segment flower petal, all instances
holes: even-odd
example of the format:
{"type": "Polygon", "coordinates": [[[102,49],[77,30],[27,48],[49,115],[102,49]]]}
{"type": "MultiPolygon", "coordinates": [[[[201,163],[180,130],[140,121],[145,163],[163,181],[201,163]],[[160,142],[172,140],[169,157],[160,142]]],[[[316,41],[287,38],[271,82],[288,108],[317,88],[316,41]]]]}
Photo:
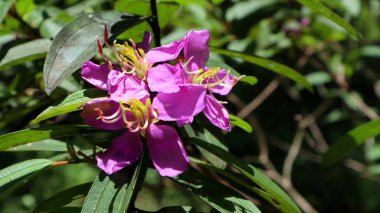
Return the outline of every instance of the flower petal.
{"type": "Polygon", "coordinates": [[[160,64],[156,66],[151,68],[148,73],[147,79],[150,90],[156,92],[163,92],[168,93],[177,92],[179,89],[179,85],[178,85],[180,81],[175,74],[176,70],[176,67],[169,64],[160,64]]]}
{"type": "Polygon", "coordinates": [[[155,124],[149,126],[146,133],[147,143],[152,160],[155,167],[158,171],[161,176],[176,176],[184,172],[188,167],[189,160],[185,150],[183,146],[182,142],[174,128],[166,125],[153,125],[155,124]]]}
{"type": "Polygon", "coordinates": [[[126,74],[124,74],[118,71],[113,70],[109,72],[108,80],[109,78],[108,85],[108,92],[110,96],[111,99],[117,101],[121,100],[124,101],[128,101],[131,99],[145,100],[150,97],[149,96],[149,92],[147,91],[147,87],[145,83],[143,81],[133,77],[133,76],[126,74]]]}
{"type": "Polygon", "coordinates": [[[175,59],[180,53],[183,48],[184,44],[184,40],[182,38],[181,40],[170,43],[159,47],[153,48],[146,54],[149,64],[153,64],[159,62],[169,61],[175,59]]]}
{"type": "Polygon", "coordinates": [[[143,148],[141,140],[139,133],[133,133],[126,131],[124,134],[118,137],[113,140],[110,148],[104,152],[96,156],[97,162],[98,167],[109,175],[122,169],[126,166],[130,165],[137,161],[141,154],[143,148]]]}
{"type": "Polygon", "coordinates": [[[107,90],[107,83],[108,75],[110,71],[107,65],[105,64],[99,65],[94,63],[90,61],[86,61],[82,66],[82,70],[81,73],[83,79],[100,89],[107,90]]]}
{"type": "Polygon", "coordinates": [[[148,52],[149,48],[151,43],[152,35],[151,33],[146,31],[145,33],[144,31],[144,34],[143,41],[137,44],[136,43],[136,47],[141,49],[145,52],[148,52]]]}
{"type": "Polygon", "coordinates": [[[192,57],[188,65],[191,71],[194,71],[204,67],[209,57],[209,49],[208,45],[210,37],[208,30],[196,31],[191,30],[191,31],[187,33],[186,38],[186,42],[184,48],[184,56],[186,61],[188,60],[192,57]]]}
{"type": "Polygon", "coordinates": [[[234,76],[230,74],[225,70],[219,70],[215,76],[215,78],[208,81],[208,83],[214,83],[225,78],[225,79],[222,83],[221,81],[221,85],[213,86],[215,87],[211,88],[211,92],[216,93],[222,95],[227,95],[232,89],[232,87],[236,84],[234,76]]]}
{"type": "Polygon", "coordinates": [[[229,120],[229,115],[227,111],[222,105],[222,104],[217,101],[214,97],[210,95],[206,95],[206,106],[203,111],[204,115],[209,119],[211,123],[220,128],[224,130],[231,131],[231,128],[229,120]]]}
{"type": "Polygon", "coordinates": [[[157,95],[153,101],[152,106],[154,108],[158,111],[158,117],[160,120],[169,121],[187,120],[193,117],[204,109],[205,105],[205,98],[206,90],[203,86],[199,85],[194,85],[190,84],[188,85],[180,85],[180,90],[175,93],[164,93],[162,92],[157,95]]]}
{"type": "Polygon", "coordinates": [[[180,127],[181,127],[187,124],[191,124],[193,121],[193,117],[190,117],[190,118],[182,120],[180,120],[176,121],[177,126],[180,127]]]}
{"type": "Polygon", "coordinates": [[[86,124],[90,126],[102,129],[109,130],[116,130],[123,129],[125,125],[123,122],[120,112],[118,111],[121,105],[117,102],[107,98],[102,98],[104,99],[95,99],[88,102],[83,105],[82,104],[83,111],[81,112],[81,116],[85,121],[86,124]],[[115,117],[114,122],[108,123],[99,118],[99,112],[100,110],[104,117],[105,116],[110,116],[114,115],[115,117]],[[116,118],[118,117],[119,119],[116,118]]]}

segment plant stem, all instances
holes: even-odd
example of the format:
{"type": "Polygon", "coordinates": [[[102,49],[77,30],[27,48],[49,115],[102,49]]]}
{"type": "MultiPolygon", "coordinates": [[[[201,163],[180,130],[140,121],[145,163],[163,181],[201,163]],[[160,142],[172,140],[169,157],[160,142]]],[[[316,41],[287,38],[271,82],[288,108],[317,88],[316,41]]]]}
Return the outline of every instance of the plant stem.
{"type": "Polygon", "coordinates": [[[152,29],[154,36],[156,46],[161,46],[161,43],[160,38],[161,40],[160,32],[159,19],[158,21],[157,5],[156,0],[150,0],[151,11],[152,19],[149,21],[148,21],[152,29]]]}

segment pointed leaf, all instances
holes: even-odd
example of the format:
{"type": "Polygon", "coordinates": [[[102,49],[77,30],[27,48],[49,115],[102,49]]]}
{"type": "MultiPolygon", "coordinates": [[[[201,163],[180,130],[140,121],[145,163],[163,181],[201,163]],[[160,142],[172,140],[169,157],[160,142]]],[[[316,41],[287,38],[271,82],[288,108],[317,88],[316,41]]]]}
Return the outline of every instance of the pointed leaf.
{"type": "Polygon", "coordinates": [[[34,124],[55,116],[75,111],[80,110],[80,106],[89,101],[95,98],[107,95],[104,91],[97,89],[86,89],[84,90],[78,91],[73,93],[69,95],[63,100],[59,103],[49,107],[41,113],[33,120],[32,119],[31,124],[34,124]]]}
{"type": "MultiPolygon", "coordinates": [[[[254,184],[258,185],[261,189],[270,195],[278,204],[276,208],[283,212],[300,212],[300,210],[294,202],[279,186],[272,181],[261,171],[257,169],[250,165],[243,162],[238,158],[234,156],[228,152],[212,144],[206,142],[197,138],[191,138],[191,142],[201,147],[218,156],[225,161],[242,173],[246,177],[251,180],[254,184]]],[[[269,201],[273,203],[273,200],[269,201]]],[[[263,197],[264,199],[267,197],[263,197]]]]}
{"type": "Polygon", "coordinates": [[[32,159],[34,160],[29,160],[18,163],[5,168],[0,171],[0,199],[1,199],[20,186],[24,184],[36,175],[45,169],[52,165],[53,161],[46,159],[32,159]]]}
{"type": "Polygon", "coordinates": [[[372,121],[358,126],[350,131],[342,137],[330,147],[328,151],[324,154],[322,162],[322,166],[329,166],[333,164],[341,159],[346,155],[362,144],[368,139],[376,136],[380,134],[380,119],[378,120],[372,121]]]}
{"type": "Polygon", "coordinates": [[[0,24],[1,24],[4,18],[7,14],[8,10],[10,9],[13,4],[15,0],[4,0],[0,1],[0,24]]]}
{"type": "Polygon", "coordinates": [[[30,61],[43,58],[45,57],[50,47],[52,42],[48,39],[39,39],[31,41],[16,46],[9,49],[5,56],[4,57],[0,62],[0,69],[4,69],[15,65],[23,63],[27,61],[30,61]]]}
{"type": "Polygon", "coordinates": [[[312,87],[308,81],[300,74],[298,72],[287,66],[267,59],[256,57],[233,51],[220,49],[212,48],[211,47],[211,51],[221,54],[226,56],[239,58],[250,63],[257,65],[277,73],[285,76],[300,84],[306,88],[310,91],[312,91],[312,87]]]}
{"type": "Polygon", "coordinates": [[[93,57],[97,52],[97,35],[103,44],[104,42],[104,25],[108,25],[109,37],[118,35],[123,31],[145,20],[139,16],[125,15],[122,13],[114,11],[103,11],[90,14],[85,14],[74,20],[63,28],[54,39],[52,46],[47,56],[44,66],[44,81],[47,94],[50,94],[58,85],[65,78],[77,70],[86,61],[93,57]]]}
{"type": "Polygon", "coordinates": [[[23,151],[48,151],[65,152],[67,151],[67,147],[65,142],[60,141],[52,139],[48,139],[44,140],[31,143],[23,144],[24,145],[15,146],[5,150],[3,151],[14,151],[18,152],[23,151]]]}
{"type": "Polygon", "coordinates": [[[83,184],[80,184],[62,191],[56,194],[44,201],[35,208],[32,213],[47,212],[45,211],[56,209],[56,208],[64,206],[78,199],[84,198],[87,194],[89,190],[91,187],[92,183],[87,183],[83,184]]]}
{"type": "Polygon", "coordinates": [[[246,199],[236,192],[229,188],[219,183],[214,180],[200,174],[191,171],[187,171],[179,176],[172,179],[186,188],[198,196],[217,210],[221,212],[247,212],[245,213],[261,212],[252,202],[246,199]]]}
{"type": "Polygon", "coordinates": [[[351,25],[342,18],[336,14],[324,5],[322,4],[320,0],[298,0],[298,2],[309,8],[316,13],[317,13],[324,16],[340,26],[350,33],[358,39],[360,40],[361,36],[359,32],[354,29],[351,25]]]}
{"type": "Polygon", "coordinates": [[[10,133],[0,136],[0,151],[8,149],[8,148],[24,144],[40,141],[46,139],[54,138],[54,139],[63,137],[82,133],[99,132],[99,130],[88,126],[82,125],[54,125],[56,126],[28,129],[22,130],[10,133]]]}
{"type": "Polygon", "coordinates": [[[252,133],[253,130],[251,125],[245,121],[231,114],[229,116],[230,122],[240,128],[249,133],[252,133]]]}

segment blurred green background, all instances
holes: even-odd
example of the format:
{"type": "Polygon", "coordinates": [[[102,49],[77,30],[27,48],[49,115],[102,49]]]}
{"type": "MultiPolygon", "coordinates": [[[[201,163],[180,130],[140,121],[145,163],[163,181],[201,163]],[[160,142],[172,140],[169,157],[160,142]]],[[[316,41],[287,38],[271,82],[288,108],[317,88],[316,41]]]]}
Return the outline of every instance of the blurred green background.
{"type": "MultiPolygon", "coordinates": [[[[260,168],[270,171],[267,156],[277,171],[283,176],[289,175],[286,162],[292,150],[297,152],[296,133],[302,130],[302,139],[291,168],[291,186],[316,209],[321,212],[380,212],[380,174],[380,145],[376,138],[369,140],[342,161],[331,167],[323,169],[320,165],[321,157],[331,145],[349,130],[362,123],[378,118],[380,90],[379,72],[380,44],[380,0],[323,0],[324,4],[349,22],[363,37],[358,40],[328,19],[316,14],[294,1],[278,0],[225,1],[217,0],[187,0],[163,1],[158,4],[159,19],[162,30],[162,43],[165,44],[180,38],[190,29],[209,29],[211,36],[210,46],[218,48],[233,50],[269,59],[286,65],[300,72],[313,85],[314,93],[310,92],[286,78],[264,69],[237,59],[227,58],[212,54],[212,58],[223,60],[240,73],[258,77],[259,83],[253,86],[238,83],[226,99],[230,113],[243,115],[254,127],[253,135],[236,128],[225,136],[211,126],[209,130],[219,136],[235,155],[260,168]]],[[[10,50],[18,45],[43,38],[51,40],[64,26],[80,14],[104,10],[113,10],[142,15],[150,15],[149,1],[127,0],[114,1],[102,0],[30,0],[4,1],[0,2],[0,134],[30,127],[29,122],[49,105],[84,87],[78,72],[68,78],[49,97],[44,93],[42,72],[45,56],[50,44],[47,40],[35,49],[25,46],[12,51],[16,55],[25,51],[37,51],[33,55],[15,63],[8,63],[10,50]]],[[[45,172],[0,202],[0,212],[8,213],[19,212],[30,212],[40,203],[54,194],[72,186],[93,181],[98,173],[97,169],[86,164],[81,164],[55,168],[45,172]]],[[[153,170],[149,170],[146,181],[135,203],[137,208],[154,211],[168,205],[183,205],[196,206],[198,211],[209,211],[210,207],[168,179],[162,178],[153,170]]],[[[60,153],[47,152],[1,152],[0,157],[0,169],[25,159],[51,157],[60,153]]],[[[120,35],[119,40],[130,38],[140,42],[144,31],[152,31],[147,23],[143,23],[120,35]]],[[[45,121],[46,125],[82,122],[77,112],[45,121]]],[[[94,139],[80,136],[66,139],[76,145],[84,147],[94,139]]],[[[69,205],[80,206],[83,199],[69,205]]]]}

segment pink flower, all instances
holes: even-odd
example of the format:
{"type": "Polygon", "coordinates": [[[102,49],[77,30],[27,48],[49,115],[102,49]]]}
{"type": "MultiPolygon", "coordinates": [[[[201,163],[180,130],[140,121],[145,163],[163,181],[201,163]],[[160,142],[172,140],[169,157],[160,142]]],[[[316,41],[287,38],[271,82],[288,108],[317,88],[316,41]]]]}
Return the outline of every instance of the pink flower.
{"type": "Polygon", "coordinates": [[[225,130],[230,131],[229,115],[227,111],[219,101],[211,93],[216,93],[222,95],[228,94],[237,80],[228,72],[222,69],[216,68],[207,68],[206,65],[209,54],[208,41],[209,43],[209,33],[206,29],[202,31],[191,31],[181,40],[159,47],[151,49],[146,55],[149,62],[153,63],[172,60],[176,58],[182,51],[185,61],[183,65],[181,61],[174,66],[167,64],[160,64],[150,69],[147,75],[147,80],[150,90],[158,93],[153,101],[152,106],[160,112],[158,118],[165,121],[176,121],[178,125],[188,124],[192,122],[194,116],[201,112],[216,126],[225,130]]]}

